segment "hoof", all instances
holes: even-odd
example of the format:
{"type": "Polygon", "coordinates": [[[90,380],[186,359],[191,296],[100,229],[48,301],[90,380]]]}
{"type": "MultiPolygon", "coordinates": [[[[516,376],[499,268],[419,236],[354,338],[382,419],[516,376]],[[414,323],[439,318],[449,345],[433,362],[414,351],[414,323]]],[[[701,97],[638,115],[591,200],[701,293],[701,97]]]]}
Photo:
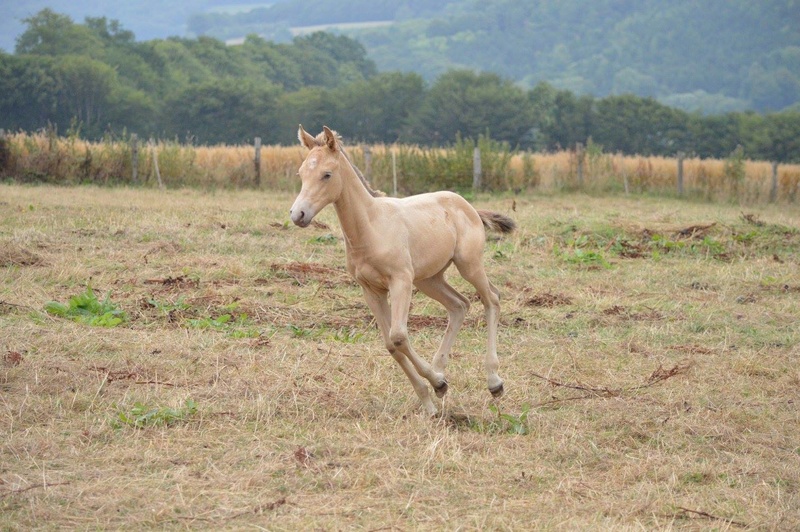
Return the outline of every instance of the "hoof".
{"type": "Polygon", "coordinates": [[[443,380],[438,386],[434,388],[435,393],[438,398],[441,398],[447,393],[448,389],[448,384],[446,380],[443,380]]]}
{"type": "Polygon", "coordinates": [[[500,385],[494,388],[490,388],[489,390],[492,396],[496,398],[497,398],[501,397],[504,393],[504,386],[502,382],[501,381],[500,385]]]}

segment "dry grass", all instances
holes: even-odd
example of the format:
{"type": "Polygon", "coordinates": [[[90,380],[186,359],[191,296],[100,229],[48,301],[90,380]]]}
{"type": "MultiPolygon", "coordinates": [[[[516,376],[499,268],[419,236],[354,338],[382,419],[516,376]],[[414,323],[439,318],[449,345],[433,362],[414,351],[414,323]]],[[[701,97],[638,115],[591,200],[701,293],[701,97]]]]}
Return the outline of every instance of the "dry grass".
{"type": "MultiPolygon", "coordinates": [[[[344,273],[344,252],[333,210],[322,211],[317,226],[304,230],[286,226],[290,194],[247,191],[148,190],[4,186],[0,190],[0,523],[2,529],[72,528],[467,529],[800,529],[800,429],[797,400],[800,383],[800,273],[800,211],[793,207],[765,207],[744,212],[735,207],[664,200],[558,195],[476,200],[478,206],[510,213],[521,225],[517,234],[487,244],[486,261],[491,277],[504,293],[499,355],[508,395],[495,403],[485,389],[481,364],[485,333],[477,301],[457,342],[449,370],[450,387],[441,420],[424,417],[407,379],[386,353],[357,287],[344,273]],[[45,314],[43,305],[84,292],[87,283],[126,311],[129,321],[113,329],[91,327],[45,314]],[[189,398],[197,403],[197,412],[169,424],[137,428],[117,421],[140,405],[180,410],[189,398]],[[226,313],[232,321],[210,323],[226,313]]],[[[432,354],[443,331],[443,311],[431,301],[415,295],[412,339],[421,353],[432,354]]],[[[451,280],[471,295],[459,277],[451,280]]]]}
{"type": "MultiPolygon", "coordinates": [[[[675,158],[628,156],[589,150],[583,157],[583,184],[578,182],[578,157],[575,152],[509,154],[509,163],[495,175],[484,175],[485,183],[496,190],[545,191],[583,190],[590,193],[625,192],[631,195],[651,194],[675,196],[678,168],[675,158]]],[[[131,183],[132,173],[131,143],[115,140],[93,143],[74,137],[57,137],[53,131],[32,134],[18,133],[6,135],[8,153],[0,173],[22,182],[73,184],[79,183],[106,184],[131,183]]],[[[137,182],[154,185],[157,181],[152,157],[157,157],[160,176],[167,187],[196,186],[208,188],[254,187],[256,182],[253,146],[195,146],[163,141],[151,145],[140,141],[137,182]]],[[[454,157],[454,149],[435,149],[401,145],[377,145],[368,147],[373,157],[368,169],[364,156],[367,146],[355,145],[349,149],[354,162],[370,175],[375,186],[386,191],[393,190],[392,151],[398,156],[398,189],[417,192],[454,186],[455,181],[466,191],[471,185],[471,149],[464,160],[454,157]],[[442,158],[449,153],[452,158],[433,166],[428,159],[442,158]]],[[[772,190],[772,167],[770,162],[742,160],[741,180],[727,170],[725,160],[689,158],[684,161],[684,193],[688,198],[756,204],[769,202],[772,190]]],[[[270,190],[295,191],[295,173],[304,156],[304,149],[298,146],[262,146],[259,187],[270,190]]],[[[780,203],[796,203],[800,198],[800,164],[779,165],[775,199],[780,203]]],[[[484,155],[484,173],[489,174],[488,156],[484,155]]]]}

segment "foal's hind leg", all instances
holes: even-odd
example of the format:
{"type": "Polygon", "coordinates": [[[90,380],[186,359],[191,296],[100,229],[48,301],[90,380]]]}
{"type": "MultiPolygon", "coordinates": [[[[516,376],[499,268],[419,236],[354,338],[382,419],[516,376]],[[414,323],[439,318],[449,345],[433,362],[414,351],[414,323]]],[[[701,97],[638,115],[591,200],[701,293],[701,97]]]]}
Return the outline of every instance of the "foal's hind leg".
{"type": "Polygon", "coordinates": [[[488,389],[493,396],[498,397],[502,396],[504,389],[503,381],[498,374],[499,363],[496,342],[499,319],[499,291],[487,278],[482,262],[482,256],[477,254],[477,260],[455,263],[462,276],[475,287],[484,306],[488,332],[487,349],[485,360],[485,365],[488,389]]]}
{"type": "MultiPolygon", "coordinates": [[[[470,305],[468,300],[444,280],[444,269],[436,275],[431,278],[415,281],[417,288],[430,297],[443,305],[448,313],[448,322],[446,330],[439,348],[433,359],[433,370],[444,374],[449,354],[457,334],[462,325],[470,305]]],[[[441,397],[446,393],[447,387],[440,390],[436,390],[437,396],[441,397]]]]}
{"type": "MultiPolygon", "coordinates": [[[[420,376],[405,354],[392,348],[389,350],[393,357],[398,363],[410,381],[415,391],[429,415],[435,415],[438,410],[434,404],[430,395],[429,389],[426,383],[420,376]]],[[[367,303],[374,315],[379,328],[388,347],[390,344],[390,325],[391,313],[385,292],[376,292],[366,287],[363,287],[364,295],[367,303]]]]}

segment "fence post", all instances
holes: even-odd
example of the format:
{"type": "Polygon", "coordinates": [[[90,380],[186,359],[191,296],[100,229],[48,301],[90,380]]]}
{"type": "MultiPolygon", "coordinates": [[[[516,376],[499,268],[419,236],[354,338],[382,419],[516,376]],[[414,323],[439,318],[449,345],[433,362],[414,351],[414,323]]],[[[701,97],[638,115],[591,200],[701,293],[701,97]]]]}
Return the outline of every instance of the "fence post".
{"type": "Polygon", "coordinates": [[[364,170],[365,177],[369,180],[371,180],[371,175],[372,157],[371,150],[369,146],[365,146],[364,149],[365,171],[364,170]]]}
{"type": "Polygon", "coordinates": [[[393,147],[392,150],[392,164],[393,186],[393,197],[397,197],[397,176],[396,157],[396,153],[393,147]]]}
{"type": "Polygon", "coordinates": [[[138,184],[138,172],[139,154],[138,139],[137,134],[133,133],[130,138],[131,150],[132,177],[132,184],[138,184]]]}
{"type": "Polygon", "coordinates": [[[778,162],[774,161],[772,164],[772,178],[769,200],[772,204],[777,200],[778,180],[778,162]]]}
{"type": "Polygon", "coordinates": [[[150,138],[151,155],[152,154],[154,169],[156,175],[159,188],[161,189],[165,188],[162,181],[158,164],[158,157],[156,149],[155,142],[150,138]]]}
{"type": "Polygon", "coordinates": [[[6,134],[5,129],[0,128],[0,176],[4,173],[9,157],[8,153],[9,149],[6,143],[6,134]]]}
{"type": "Polygon", "coordinates": [[[583,190],[584,180],[584,153],[585,155],[584,147],[582,143],[576,143],[577,170],[577,174],[578,188],[583,190]]]}
{"type": "Polygon", "coordinates": [[[473,152],[473,190],[478,191],[482,188],[482,174],[481,159],[480,148],[476,146],[473,152]]]}
{"type": "Polygon", "coordinates": [[[255,180],[255,184],[256,188],[259,188],[261,183],[261,137],[255,137],[254,140],[255,155],[254,158],[255,180]]]}
{"type": "Polygon", "coordinates": [[[682,152],[677,152],[677,192],[678,196],[683,196],[684,192],[684,160],[685,154],[682,152]]]}

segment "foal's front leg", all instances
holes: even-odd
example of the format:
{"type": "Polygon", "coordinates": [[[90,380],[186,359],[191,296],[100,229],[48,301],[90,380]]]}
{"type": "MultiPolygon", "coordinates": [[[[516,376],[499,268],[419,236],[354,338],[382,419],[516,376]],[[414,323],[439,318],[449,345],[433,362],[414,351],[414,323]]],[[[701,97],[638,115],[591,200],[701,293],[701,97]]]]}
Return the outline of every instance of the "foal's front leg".
{"type": "Polygon", "coordinates": [[[373,313],[386,345],[393,358],[397,361],[410,381],[415,391],[429,415],[435,415],[438,410],[431,398],[428,386],[418,373],[405,354],[392,347],[390,336],[390,325],[391,313],[386,292],[377,292],[367,287],[362,287],[366,301],[373,313]]]}
{"type": "Polygon", "coordinates": [[[390,282],[389,293],[391,300],[391,324],[387,349],[394,355],[395,350],[403,353],[416,369],[417,373],[429,381],[433,387],[438,397],[443,397],[449,387],[443,372],[435,371],[429,363],[417,355],[413,349],[408,335],[407,324],[411,301],[413,283],[410,279],[395,279],[390,282]]]}

